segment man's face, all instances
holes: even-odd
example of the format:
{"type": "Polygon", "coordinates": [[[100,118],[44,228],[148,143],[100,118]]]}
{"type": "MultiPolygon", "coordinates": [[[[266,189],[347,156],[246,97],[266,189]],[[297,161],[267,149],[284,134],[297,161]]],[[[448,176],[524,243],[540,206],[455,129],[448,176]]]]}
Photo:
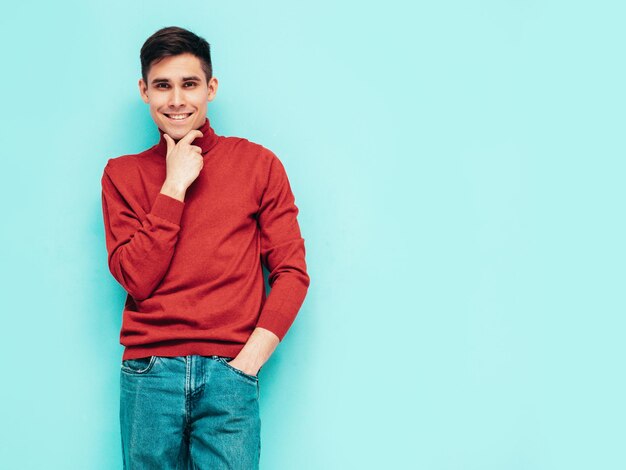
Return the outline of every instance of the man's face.
{"type": "Polygon", "coordinates": [[[191,54],[186,53],[174,56],[166,57],[157,62],[152,64],[148,72],[147,83],[143,79],[139,80],[140,93],[143,101],[149,104],[150,113],[157,126],[176,141],[182,138],[190,131],[199,128],[205,121],[207,110],[207,103],[213,100],[217,91],[217,80],[214,76],[207,82],[199,59],[191,54]]]}

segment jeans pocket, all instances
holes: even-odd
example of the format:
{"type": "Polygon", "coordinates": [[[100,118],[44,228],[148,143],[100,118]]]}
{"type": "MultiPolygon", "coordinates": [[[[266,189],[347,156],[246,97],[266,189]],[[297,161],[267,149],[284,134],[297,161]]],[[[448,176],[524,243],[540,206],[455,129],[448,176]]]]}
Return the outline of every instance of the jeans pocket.
{"type": "Polygon", "coordinates": [[[232,371],[245,378],[256,383],[257,381],[258,383],[258,378],[257,376],[248,374],[236,368],[229,364],[229,360],[228,362],[225,357],[218,356],[217,358],[218,362],[222,363],[225,366],[232,371]]]}
{"type": "Polygon", "coordinates": [[[131,374],[145,374],[149,372],[152,368],[158,356],[150,356],[145,358],[131,359],[123,360],[121,364],[121,371],[131,374]]]}

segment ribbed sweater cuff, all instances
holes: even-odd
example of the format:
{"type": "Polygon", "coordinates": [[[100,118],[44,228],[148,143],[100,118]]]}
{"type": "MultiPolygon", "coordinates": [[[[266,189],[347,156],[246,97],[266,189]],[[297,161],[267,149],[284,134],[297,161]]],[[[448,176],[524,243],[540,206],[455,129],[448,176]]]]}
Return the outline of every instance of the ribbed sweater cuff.
{"type": "Polygon", "coordinates": [[[256,326],[266,329],[272,332],[282,341],[288,330],[293,322],[294,318],[288,317],[277,311],[263,310],[258,321],[256,326]]]}
{"type": "Polygon", "coordinates": [[[171,197],[162,193],[158,193],[151,211],[152,214],[176,224],[179,226],[185,203],[179,200],[171,197]]]}

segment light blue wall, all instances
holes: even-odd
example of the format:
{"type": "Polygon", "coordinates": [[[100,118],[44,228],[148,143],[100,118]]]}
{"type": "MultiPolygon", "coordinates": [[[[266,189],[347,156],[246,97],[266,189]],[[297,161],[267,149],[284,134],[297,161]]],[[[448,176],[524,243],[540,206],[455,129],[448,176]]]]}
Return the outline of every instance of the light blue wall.
{"type": "Polygon", "coordinates": [[[121,469],[118,425],[119,331],[125,294],[107,270],[100,197],[100,176],[108,158],[142,150],[156,143],[159,134],[138,94],[139,50],[144,40],[161,26],[181,25],[207,38],[212,46],[219,93],[208,113],[218,134],[245,136],[275,151],[287,168],[298,206],[312,282],[307,300],[292,329],[262,372],[262,469],[580,470],[625,468],[626,419],[624,365],[626,228],[624,213],[626,74],[623,2],[593,1],[446,0],[438,2],[145,1],[59,2],[11,2],[0,15],[2,123],[0,129],[2,309],[0,415],[0,467],[10,469],[121,469]]]}

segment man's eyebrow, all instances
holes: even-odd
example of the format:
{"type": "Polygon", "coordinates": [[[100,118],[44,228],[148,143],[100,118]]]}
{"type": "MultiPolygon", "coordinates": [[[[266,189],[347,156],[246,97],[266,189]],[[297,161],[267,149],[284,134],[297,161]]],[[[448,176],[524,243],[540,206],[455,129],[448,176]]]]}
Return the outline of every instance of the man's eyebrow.
{"type": "MultiPolygon", "coordinates": [[[[152,84],[163,83],[169,83],[170,80],[166,78],[156,78],[151,81],[152,84]]],[[[182,80],[183,82],[190,81],[201,81],[201,79],[197,76],[191,76],[187,77],[183,77],[182,80]]]]}

